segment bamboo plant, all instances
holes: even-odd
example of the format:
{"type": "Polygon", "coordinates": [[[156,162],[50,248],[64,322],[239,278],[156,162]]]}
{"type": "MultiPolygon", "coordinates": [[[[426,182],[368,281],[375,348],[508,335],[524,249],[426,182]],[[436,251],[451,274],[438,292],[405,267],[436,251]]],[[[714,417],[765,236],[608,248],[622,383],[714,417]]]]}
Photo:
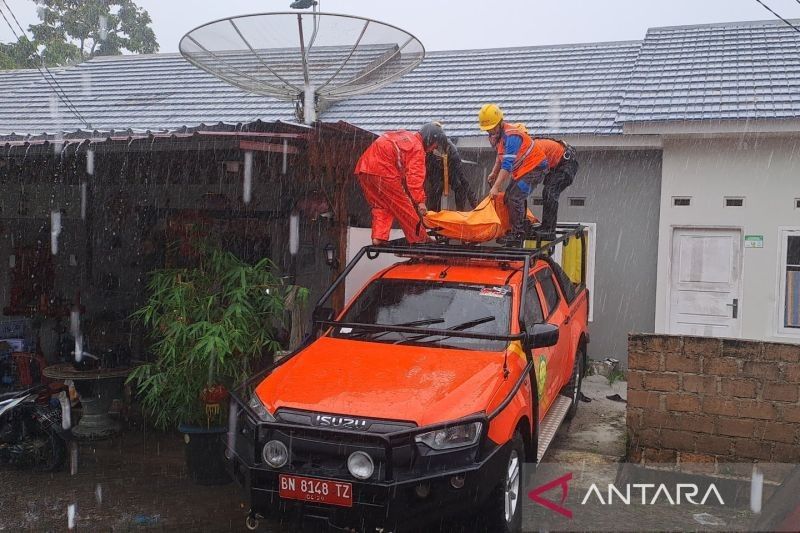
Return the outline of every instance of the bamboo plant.
{"type": "Polygon", "coordinates": [[[150,294],[144,306],[132,314],[150,330],[154,360],[136,368],[127,381],[135,384],[145,413],[151,415],[154,425],[160,428],[174,427],[179,424],[210,426],[221,422],[225,409],[209,409],[203,404],[209,396],[218,397],[218,391],[229,389],[250,375],[252,364],[267,354],[273,354],[282,347],[276,339],[276,331],[285,316],[285,296],[292,287],[284,284],[275,273],[275,265],[267,258],[250,265],[231,253],[207,245],[202,247],[197,266],[190,268],[164,268],[152,273],[148,286],[150,294]]]}

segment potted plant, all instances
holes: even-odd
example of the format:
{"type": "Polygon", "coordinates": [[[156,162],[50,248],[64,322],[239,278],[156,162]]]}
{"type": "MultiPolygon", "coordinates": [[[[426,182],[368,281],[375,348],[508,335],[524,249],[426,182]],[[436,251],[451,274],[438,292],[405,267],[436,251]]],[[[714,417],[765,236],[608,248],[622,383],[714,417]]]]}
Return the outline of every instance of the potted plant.
{"type": "Polygon", "coordinates": [[[283,284],[270,260],[266,258],[250,265],[231,253],[206,244],[200,247],[196,266],[189,268],[167,268],[154,271],[148,285],[150,293],[146,303],[132,315],[150,329],[154,360],[135,368],[127,382],[136,384],[145,415],[150,415],[155,426],[164,429],[177,426],[185,434],[188,474],[197,484],[227,483],[220,435],[225,432],[227,390],[250,375],[253,363],[281,348],[275,336],[285,314],[285,296],[292,287],[283,284]]]}

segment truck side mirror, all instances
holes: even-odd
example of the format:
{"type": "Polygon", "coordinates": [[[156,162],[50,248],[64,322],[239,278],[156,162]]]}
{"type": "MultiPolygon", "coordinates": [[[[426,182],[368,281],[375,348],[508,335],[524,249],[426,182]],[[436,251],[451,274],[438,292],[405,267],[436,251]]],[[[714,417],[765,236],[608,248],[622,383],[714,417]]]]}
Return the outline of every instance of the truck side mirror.
{"type": "Polygon", "coordinates": [[[543,324],[534,324],[528,334],[527,341],[528,345],[531,349],[536,348],[550,347],[556,345],[559,339],[559,330],[558,326],[551,324],[545,323],[543,324]]]}
{"type": "Polygon", "coordinates": [[[333,308],[329,307],[317,307],[313,311],[312,316],[313,322],[324,321],[332,321],[335,317],[335,312],[333,308]]]}

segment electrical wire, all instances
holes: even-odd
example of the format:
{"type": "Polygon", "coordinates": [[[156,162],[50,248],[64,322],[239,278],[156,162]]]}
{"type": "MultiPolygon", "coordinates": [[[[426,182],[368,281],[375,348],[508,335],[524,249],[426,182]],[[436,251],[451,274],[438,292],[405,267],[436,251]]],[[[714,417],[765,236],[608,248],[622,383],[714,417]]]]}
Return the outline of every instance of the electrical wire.
{"type": "MultiPolygon", "coordinates": [[[[92,128],[89,123],[78,110],[76,106],[72,103],[63,87],[58,82],[54,75],[45,64],[44,60],[37,50],[35,54],[42,66],[34,65],[50,88],[73,115],[84,124],[88,128],[92,128]],[[47,74],[41,70],[43,67],[47,74]]],[[[22,36],[26,36],[25,32],[14,13],[8,5],[5,0],[0,0],[20,30],[22,36]]],[[[21,37],[17,32],[1,8],[0,13],[10,29],[15,38],[19,41],[21,37]]]]}
{"type": "MultiPolygon", "coordinates": [[[[780,15],[768,6],[761,0],[754,0],[757,2],[770,12],[779,19],[799,33],[800,33],[800,29],[789,21],[780,15]]],[[[799,3],[800,3],[800,0],[795,0],[799,3]]]]}

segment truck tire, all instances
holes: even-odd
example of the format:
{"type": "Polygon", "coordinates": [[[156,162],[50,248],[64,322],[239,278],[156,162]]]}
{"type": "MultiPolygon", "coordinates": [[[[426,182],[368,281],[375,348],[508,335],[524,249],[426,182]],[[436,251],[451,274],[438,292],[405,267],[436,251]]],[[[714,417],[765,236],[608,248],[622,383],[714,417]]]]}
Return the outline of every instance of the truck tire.
{"type": "Polygon", "coordinates": [[[570,381],[564,389],[563,393],[570,398],[571,403],[566,415],[566,420],[571,420],[575,417],[580,401],[580,397],[583,377],[585,372],[585,348],[581,346],[576,353],[575,360],[570,381]]]}
{"type": "Polygon", "coordinates": [[[525,461],[525,451],[523,439],[521,433],[517,429],[511,441],[503,478],[498,486],[490,497],[484,510],[483,515],[486,521],[486,532],[517,533],[522,530],[522,502],[524,486],[523,481],[523,465],[525,461]]]}

